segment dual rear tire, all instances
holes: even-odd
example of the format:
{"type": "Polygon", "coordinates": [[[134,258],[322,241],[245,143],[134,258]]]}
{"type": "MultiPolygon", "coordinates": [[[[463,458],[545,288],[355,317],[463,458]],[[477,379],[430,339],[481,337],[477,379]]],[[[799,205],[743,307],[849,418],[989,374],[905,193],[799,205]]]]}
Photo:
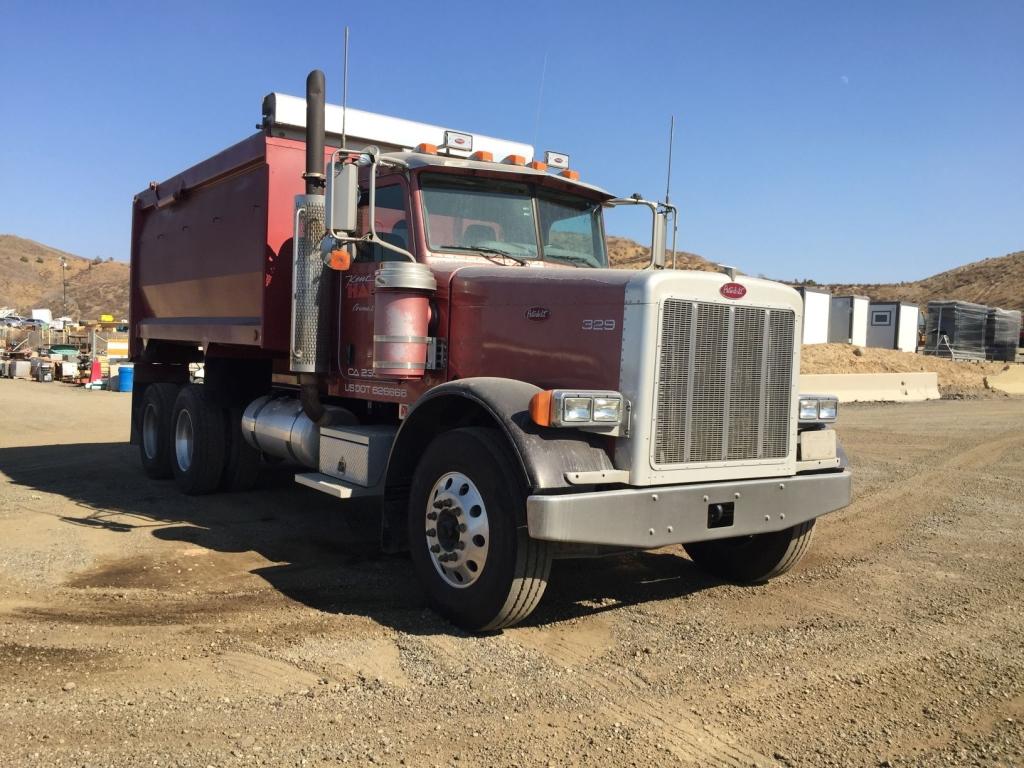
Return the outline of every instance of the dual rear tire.
{"type": "Polygon", "coordinates": [[[189,495],[207,494],[217,490],[246,490],[254,485],[258,475],[260,454],[246,442],[241,433],[241,410],[237,408],[226,409],[219,406],[202,385],[191,384],[180,387],[165,382],[148,385],[144,393],[140,421],[140,456],[143,469],[149,477],[157,479],[173,478],[181,491],[189,495]]]}

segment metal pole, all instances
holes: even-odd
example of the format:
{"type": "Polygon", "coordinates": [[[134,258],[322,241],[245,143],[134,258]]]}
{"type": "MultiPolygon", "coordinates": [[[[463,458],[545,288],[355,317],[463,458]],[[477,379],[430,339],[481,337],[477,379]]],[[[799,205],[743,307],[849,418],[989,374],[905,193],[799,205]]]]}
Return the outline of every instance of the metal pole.
{"type": "Polygon", "coordinates": [[[66,287],[66,275],[67,263],[65,258],[61,257],[62,280],[63,294],[63,314],[66,318],[68,314],[67,306],[66,287]]]}

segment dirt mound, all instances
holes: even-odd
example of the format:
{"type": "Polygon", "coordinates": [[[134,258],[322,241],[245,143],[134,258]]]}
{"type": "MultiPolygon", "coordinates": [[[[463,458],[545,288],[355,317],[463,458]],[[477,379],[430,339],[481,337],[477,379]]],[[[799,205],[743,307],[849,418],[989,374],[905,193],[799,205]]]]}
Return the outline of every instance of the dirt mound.
{"type": "Polygon", "coordinates": [[[928,301],[952,299],[972,302],[1008,309],[1024,310],[1024,292],[1020,289],[1024,282],[1024,251],[1020,251],[996,258],[990,258],[964,265],[942,273],[916,281],[892,284],[837,284],[820,286],[836,295],[851,294],[867,295],[874,301],[905,301],[924,306],[928,301]]]}
{"type": "Polygon", "coordinates": [[[997,375],[1010,367],[1008,363],[968,361],[953,361],[948,359],[894,350],[856,347],[848,344],[804,345],[801,356],[801,372],[807,374],[889,373],[932,372],[937,373],[940,392],[944,398],[960,398],[988,396],[991,392],[986,383],[986,378],[997,375]]]}
{"type": "Polygon", "coordinates": [[[61,257],[67,262],[67,306],[69,315],[79,320],[97,320],[100,314],[111,314],[118,319],[127,317],[129,286],[129,267],[127,263],[100,259],[88,259],[13,235],[0,235],[0,306],[15,308],[20,314],[27,315],[31,309],[49,308],[55,318],[63,314],[63,290],[61,272],[61,257]]]}
{"type": "MultiPolygon", "coordinates": [[[[616,236],[608,236],[607,243],[610,264],[613,268],[630,269],[641,269],[650,262],[650,249],[630,239],[616,236]]],[[[683,251],[677,251],[676,258],[677,268],[682,269],[704,271],[718,271],[716,265],[701,256],[683,251]]]]}

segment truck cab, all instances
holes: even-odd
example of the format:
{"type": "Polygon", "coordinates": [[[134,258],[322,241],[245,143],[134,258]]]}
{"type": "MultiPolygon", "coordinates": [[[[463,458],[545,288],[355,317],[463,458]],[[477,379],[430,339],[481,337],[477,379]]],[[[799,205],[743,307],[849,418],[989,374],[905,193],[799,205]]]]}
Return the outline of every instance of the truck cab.
{"type": "Polygon", "coordinates": [[[695,562],[726,580],[762,582],[790,569],[808,547],[815,519],[850,502],[850,474],[834,430],[836,399],[799,391],[801,299],[789,286],[737,274],[675,271],[665,246],[672,206],[616,196],[582,181],[564,154],[548,153],[538,161],[528,145],[324,105],[322,73],[310,73],[305,100],[273,93],[264,100],[261,132],[135,197],[133,212],[131,338],[136,370],[132,429],[144,470],[154,478],[173,477],[185,494],[251,488],[264,458],[294,462],[296,483],[339,499],[374,499],[381,509],[381,544],[387,551],[407,551],[432,607],[465,629],[490,632],[528,617],[543,595],[553,559],[682,545],[695,562]],[[610,270],[602,216],[607,206],[645,204],[652,210],[652,264],[644,270],[610,270]],[[189,382],[189,365],[205,364],[204,383],[189,382]]]}

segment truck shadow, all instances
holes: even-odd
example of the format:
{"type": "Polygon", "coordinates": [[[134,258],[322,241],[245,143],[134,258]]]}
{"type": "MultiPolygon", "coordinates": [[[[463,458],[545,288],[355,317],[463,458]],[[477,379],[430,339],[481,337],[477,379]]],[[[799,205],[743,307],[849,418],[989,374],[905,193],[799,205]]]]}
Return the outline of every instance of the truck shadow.
{"type": "MultiPolygon", "coordinates": [[[[219,553],[255,553],[268,565],[241,568],[260,577],[286,597],[319,611],[365,615],[380,623],[414,634],[440,634],[460,632],[428,611],[406,556],[382,555],[377,546],[379,518],[373,504],[348,502],[343,508],[336,500],[295,487],[292,467],[266,466],[259,487],[252,492],[195,497],[182,496],[171,481],[151,481],[142,474],[134,447],[120,442],[0,448],[0,469],[14,486],[64,498],[43,498],[26,503],[48,505],[44,511],[71,526],[99,529],[115,536],[146,530],[157,539],[187,543],[219,553]]],[[[584,560],[555,561],[551,582],[542,604],[527,623],[535,626],[594,614],[634,604],[677,598],[720,584],[699,571],[676,549],[584,560]]]]}

